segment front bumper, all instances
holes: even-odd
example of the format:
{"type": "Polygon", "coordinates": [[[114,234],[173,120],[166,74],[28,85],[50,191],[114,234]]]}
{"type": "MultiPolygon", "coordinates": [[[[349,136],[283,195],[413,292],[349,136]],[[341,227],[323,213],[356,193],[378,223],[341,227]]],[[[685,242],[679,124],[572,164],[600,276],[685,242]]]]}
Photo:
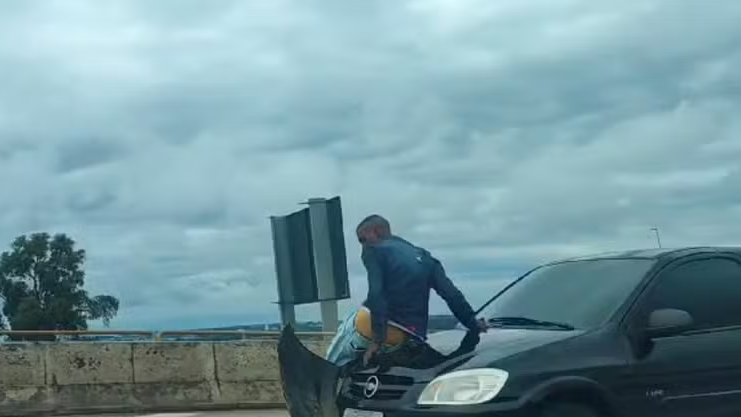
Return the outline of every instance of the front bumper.
{"type": "Polygon", "coordinates": [[[305,347],[296,336],[291,327],[287,326],[284,330],[279,341],[277,350],[280,368],[282,389],[288,410],[291,417],[338,417],[341,413],[337,407],[337,385],[340,373],[340,369],[329,362],[316,355],[305,347]]]}
{"type": "MultiPolygon", "coordinates": [[[[453,417],[469,416],[506,417],[531,417],[536,415],[534,408],[529,404],[513,399],[475,405],[455,406],[418,406],[415,402],[427,384],[412,384],[408,386],[396,396],[387,395],[382,399],[369,399],[364,397],[357,388],[353,389],[354,382],[349,379],[342,383],[337,403],[340,410],[353,409],[382,412],[385,417],[453,417]]],[[[398,385],[392,388],[401,388],[398,385]]]]}
{"type": "Polygon", "coordinates": [[[349,402],[341,402],[341,409],[349,408],[379,412],[383,413],[383,417],[456,417],[471,416],[504,417],[533,417],[537,415],[536,411],[532,408],[524,406],[517,402],[505,402],[465,406],[451,406],[429,407],[422,408],[417,406],[385,407],[380,404],[370,405],[367,403],[361,404],[349,402]]]}

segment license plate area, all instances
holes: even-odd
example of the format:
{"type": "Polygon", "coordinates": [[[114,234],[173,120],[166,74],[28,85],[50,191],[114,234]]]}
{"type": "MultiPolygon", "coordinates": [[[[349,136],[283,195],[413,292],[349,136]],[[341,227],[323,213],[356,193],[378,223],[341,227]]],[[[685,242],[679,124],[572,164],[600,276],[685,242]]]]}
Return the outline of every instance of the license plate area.
{"type": "Polygon", "coordinates": [[[348,408],[343,412],[343,417],[384,417],[384,414],[381,412],[348,408]]]}

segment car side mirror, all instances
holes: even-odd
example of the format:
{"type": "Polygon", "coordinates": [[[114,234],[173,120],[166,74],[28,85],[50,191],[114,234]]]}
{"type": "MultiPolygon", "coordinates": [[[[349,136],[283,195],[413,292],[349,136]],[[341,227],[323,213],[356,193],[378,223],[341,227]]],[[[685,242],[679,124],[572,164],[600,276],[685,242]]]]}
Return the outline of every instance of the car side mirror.
{"type": "Polygon", "coordinates": [[[652,312],[649,317],[646,332],[648,337],[652,339],[657,338],[676,336],[690,329],[694,323],[692,316],[686,311],[675,309],[660,309],[652,312]]]}

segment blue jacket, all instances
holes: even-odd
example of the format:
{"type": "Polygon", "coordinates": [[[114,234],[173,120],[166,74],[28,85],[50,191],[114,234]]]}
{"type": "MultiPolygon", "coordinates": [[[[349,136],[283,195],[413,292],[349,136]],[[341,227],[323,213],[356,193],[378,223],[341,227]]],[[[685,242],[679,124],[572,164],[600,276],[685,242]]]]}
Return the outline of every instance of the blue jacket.
{"type": "Polygon", "coordinates": [[[367,298],[364,304],[370,311],[374,338],[374,342],[380,343],[385,340],[387,321],[394,321],[422,339],[427,339],[430,294],[433,289],[446,303],[456,318],[465,326],[471,329],[476,328],[476,319],[474,311],[463,295],[447,276],[441,263],[426,250],[415,246],[403,239],[393,235],[377,244],[363,246],[362,259],[368,274],[369,289],[367,298]]]}

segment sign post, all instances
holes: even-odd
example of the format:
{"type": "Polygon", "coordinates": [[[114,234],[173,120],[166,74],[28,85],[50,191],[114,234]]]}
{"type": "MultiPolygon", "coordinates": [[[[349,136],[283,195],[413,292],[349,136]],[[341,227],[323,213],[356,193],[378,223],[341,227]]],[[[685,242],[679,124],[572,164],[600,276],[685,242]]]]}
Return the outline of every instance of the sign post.
{"type": "Polygon", "coordinates": [[[295,305],[320,303],[323,327],[324,331],[332,332],[337,330],[339,324],[338,309],[338,300],[350,298],[350,294],[340,197],[330,199],[314,198],[308,200],[306,208],[282,217],[271,217],[273,243],[282,325],[291,324],[295,326],[295,305]]]}

